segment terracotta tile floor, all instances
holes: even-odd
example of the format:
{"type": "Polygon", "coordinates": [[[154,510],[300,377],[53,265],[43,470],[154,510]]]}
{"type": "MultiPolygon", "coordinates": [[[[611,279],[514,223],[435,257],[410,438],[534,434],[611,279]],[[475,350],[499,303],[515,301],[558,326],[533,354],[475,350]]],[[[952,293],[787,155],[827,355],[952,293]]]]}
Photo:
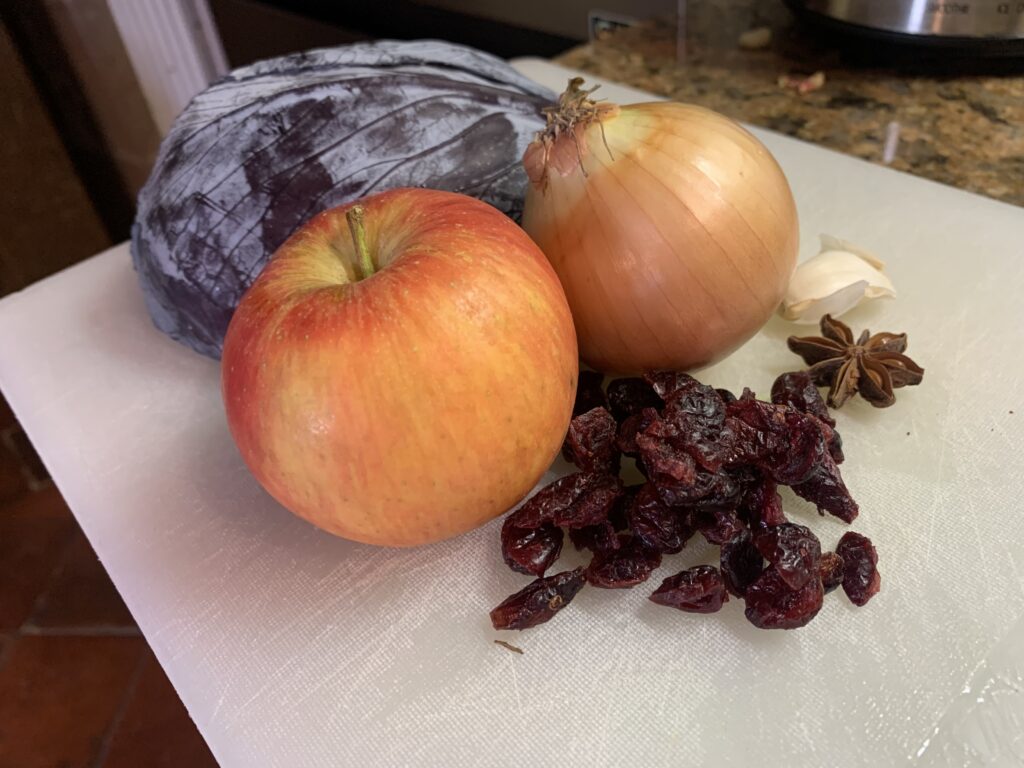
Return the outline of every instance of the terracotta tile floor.
{"type": "Polygon", "coordinates": [[[0,397],[0,768],[133,768],[166,766],[201,768],[217,765],[56,488],[51,484],[5,402],[0,397]]]}

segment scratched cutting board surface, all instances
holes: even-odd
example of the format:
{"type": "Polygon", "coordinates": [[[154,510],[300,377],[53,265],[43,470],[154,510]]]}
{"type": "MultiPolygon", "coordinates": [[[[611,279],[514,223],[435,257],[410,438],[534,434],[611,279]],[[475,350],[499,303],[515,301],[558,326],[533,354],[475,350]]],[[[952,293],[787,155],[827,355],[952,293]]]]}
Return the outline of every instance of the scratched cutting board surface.
{"type": "MultiPolygon", "coordinates": [[[[0,302],[0,384],[218,759],[225,766],[747,765],[1007,765],[1024,761],[1024,466],[1019,455],[1024,418],[1024,211],[759,130],[791,180],[801,216],[802,258],[815,254],[820,231],[854,241],[886,259],[900,299],[861,308],[849,318],[854,326],[909,332],[910,354],[928,370],[922,387],[900,391],[896,406],[880,411],[854,401],[837,415],[848,459],[842,470],[863,511],[854,528],[875,540],[880,556],[883,591],[862,610],[834,593],[811,625],[796,632],[759,632],[745,621],[739,600],[713,616],[687,615],[647,603],[648,586],[629,591],[584,590],[563,614],[537,630],[505,637],[525,651],[518,656],[494,644],[486,611],[527,581],[500,564],[497,521],[454,541],[406,552],[376,549],[332,538],[288,514],[264,493],[244,467],[226,429],[218,388],[218,366],[161,336],[148,321],[124,244],[0,302]]],[[[776,320],[732,357],[701,375],[715,385],[767,391],[775,375],[798,364],[783,344],[793,327],[776,320]]],[[[846,526],[787,495],[788,512],[832,547],[846,526]]],[[[516,62],[524,73],[557,90],[570,73],[539,60],[516,62]]],[[[712,551],[696,546],[668,559],[661,576],[708,558],[712,551]]],[[[645,100],[640,93],[607,85],[601,93],[617,101],[645,100]]]]}

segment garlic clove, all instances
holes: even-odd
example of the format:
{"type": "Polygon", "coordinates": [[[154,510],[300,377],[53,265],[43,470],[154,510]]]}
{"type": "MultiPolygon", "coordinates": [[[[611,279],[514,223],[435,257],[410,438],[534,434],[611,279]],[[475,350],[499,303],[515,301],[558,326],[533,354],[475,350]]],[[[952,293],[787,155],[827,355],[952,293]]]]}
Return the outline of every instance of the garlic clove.
{"type": "Polygon", "coordinates": [[[858,256],[879,270],[884,270],[886,263],[872,253],[861,247],[849,242],[833,236],[825,234],[820,234],[821,249],[820,252],[835,251],[843,251],[858,256]]]}
{"type": "Polygon", "coordinates": [[[815,318],[819,318],[826,314],[836,317],[850,310],[862,300],[868,287],[867,281],[861,280],[847,286],[823,298],[809,299],[788,306],[784,305],[783,317],[798,322],[813,322],[815,318]]]}
{"type": "Polygon", "coordinates": [[[824,313],[837,317],[868,299],[897,296],[891,280],[883,273],[884,263],[874,255],[848,242],[826,235],[821,235],[822,249],[819,254],[798,266],[792,277],[779,313],[789,321],[815,323],[824,313]]]}

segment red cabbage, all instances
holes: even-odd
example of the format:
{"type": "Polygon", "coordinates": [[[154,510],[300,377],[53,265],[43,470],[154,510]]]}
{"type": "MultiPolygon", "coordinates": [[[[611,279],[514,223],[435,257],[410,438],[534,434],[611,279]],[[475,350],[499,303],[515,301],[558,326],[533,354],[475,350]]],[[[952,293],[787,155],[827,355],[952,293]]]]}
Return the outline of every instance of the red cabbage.
{"type": "Polygon", "coordinates": [[[299,225],[320,210],[387,188],[417,186],[456,191],[475,196],[518,219],[527,181],[519,160],[535,131],[543,126],[542,108],[555,96],[517,73],[502,60],[475,50],[438,41],[382,41],[307,52],[264,61],[234,71],[195,97],[164,139],[154,170],[140,194],[130,249],[150,313],[158,328],[202,354],[218,358],[231,313],[270,255],[299,225]]]}

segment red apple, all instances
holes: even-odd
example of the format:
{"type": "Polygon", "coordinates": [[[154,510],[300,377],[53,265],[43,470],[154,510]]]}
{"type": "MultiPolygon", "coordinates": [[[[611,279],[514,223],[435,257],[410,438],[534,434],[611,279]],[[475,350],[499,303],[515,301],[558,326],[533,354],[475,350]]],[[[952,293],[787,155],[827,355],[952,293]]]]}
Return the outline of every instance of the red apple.
{"type": "Polygon", "coordinates": [[[475,528],[511,507],[533,487],[558,452],[571,415],[578,372],[576,338],[566,297],[545,256],[521,229],[496,209],[462,194],[401,188],[321,213],[303,226],[279,249],[241,301],[226,334],[222,364],[222,390],[230,430],[245,461],[259,482],[289,510],[326,530],[352,540],[382,545],[412,546],[444,539],[475,528]]]}

